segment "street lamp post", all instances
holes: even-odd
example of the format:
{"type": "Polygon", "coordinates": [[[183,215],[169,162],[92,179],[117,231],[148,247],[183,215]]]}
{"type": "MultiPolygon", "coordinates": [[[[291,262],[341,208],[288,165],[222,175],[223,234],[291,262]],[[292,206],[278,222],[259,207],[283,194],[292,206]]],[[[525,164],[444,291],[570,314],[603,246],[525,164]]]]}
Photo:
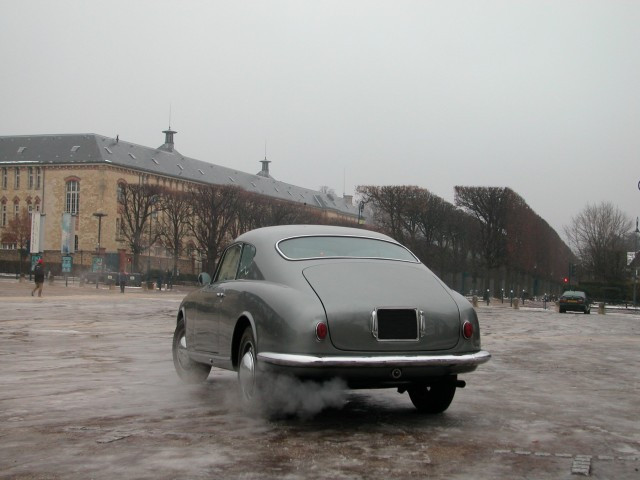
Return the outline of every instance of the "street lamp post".
{"type": "Polygon", "coordinates": [[[360,201],[358,205],[358,223],[359,225],[364,223],[363,211],[364,209],[364,201],[360,201]]]}
{"type": "MultiPolygon", "coordinates": [[[[156,214],[152,207],[152,210],[149,217],[149,246],[148,253],[147,276],[147,286],[151,280],[150,271],[151,259],[151,249],[153,244],[152,235],[152,227],[153,219],[156,214]]],[[[152,198],[152,205],[155,203],[155,198],[152,198]]]]}
{"type": "MultiPolygon", "coordinates": [[[[638,273],[637,270],[637,265],[635,265],[633,270],[634,274],[633,295],[633,302],[634,308],[636,308],[637,282],[638,273]]],[[[638,235],[640,232],[638,224],[638,216],[636,219],[636,228],[634,234],[635,242],[634,253],[634,257],[633,261],[635,264],[636,257],[638,250],[638,235]]]]}
{"type": "MultiPolygon", "coordinates": [[[[98,236],[97,251],[97,255],[101,258],[102,258],[101,253],[101,226],[102,218],[106,216],[107,216],[107,214],[102,212],[103,211],[99,211],[92,214],[96,217],[98,218],[98,236]]],[[[98,288],[99,278],[99,276],[96,271],[96,289],[98,288]]],[[[101,268],[99,269],[103,270],[103,266],[101,261],[101,268]]]]}

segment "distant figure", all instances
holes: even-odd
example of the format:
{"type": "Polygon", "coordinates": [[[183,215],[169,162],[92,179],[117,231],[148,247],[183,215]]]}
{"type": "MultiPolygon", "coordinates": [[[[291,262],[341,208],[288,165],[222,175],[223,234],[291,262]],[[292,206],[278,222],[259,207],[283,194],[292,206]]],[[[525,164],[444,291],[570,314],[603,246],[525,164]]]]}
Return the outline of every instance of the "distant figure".
{"type": "Polygon", "coordinates": [[[167,290],[172,290],[172,272],[169,270],[167,270],[166,275],[167,290]]]}
{"type": "Polygon", "coordinates": [[[127,277],[126,272],[122,271],[119,273],[119,277],[118,279],[121,293],[124,293],[126,284],[127,277]]]}
{"type": "Polygon", "coordinates": [[[31,296],[34,296],[35,292],[38,291],[38,297],[42,297],[42,292],[45,276],[44,271],[43,260],[39,259],[34,269],[34,273],[35,287],[31,292],[31,296]]]}
{"type": "Polygon", "coordinates": [[[162,274],[159,274],[157,280],[157,286],[160,291],[162,291],[163,278],[162,274]]]}

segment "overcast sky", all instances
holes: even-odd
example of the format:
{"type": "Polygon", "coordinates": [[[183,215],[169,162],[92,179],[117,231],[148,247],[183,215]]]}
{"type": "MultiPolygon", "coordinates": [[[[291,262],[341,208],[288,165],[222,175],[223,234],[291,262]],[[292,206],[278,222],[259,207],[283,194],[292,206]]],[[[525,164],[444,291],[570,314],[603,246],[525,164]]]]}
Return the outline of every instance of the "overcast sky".
{"type": "Polygon", "coordinates": [[[421,186],[452,202],[454,185],[509,186],[562,235],[562,227],[588,204],[610,201],[633,219],[640,214],[640,1],[346,1],[136,1],[0,0],[0,135],[95,133],[150,147],[161,146],[170,120],[177,150],[183,155],[253,173],[258,172],[266,151],[274,178],[308,188],[331,187],[339,194],[353,194],[357,185],[409,184],[421,186]]]}

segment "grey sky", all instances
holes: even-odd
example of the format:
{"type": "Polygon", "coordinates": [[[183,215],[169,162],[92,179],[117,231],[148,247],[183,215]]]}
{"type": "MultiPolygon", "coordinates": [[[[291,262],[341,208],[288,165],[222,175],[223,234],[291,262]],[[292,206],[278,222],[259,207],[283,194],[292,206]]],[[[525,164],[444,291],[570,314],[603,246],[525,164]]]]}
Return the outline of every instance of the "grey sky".
{"type": "Polygon", "coordinates": [[[171,125],[176,131],[176,148],[184,155],[254,173],[259,171],[266,139],[272,175],[279,180],[310,188],[326,185],[350,195],[359,184],[412,184],[422,186],[452,202],[454,185],[509,186],[558,231],[589,202],[611,201],[632,218],[640,214],[640,27],[640,2],[632,1],[301,1],[57,1],[0,0],[0,135],[60,133],[100,133],[150,147],[162,144],[171,104],[171,125]]]}

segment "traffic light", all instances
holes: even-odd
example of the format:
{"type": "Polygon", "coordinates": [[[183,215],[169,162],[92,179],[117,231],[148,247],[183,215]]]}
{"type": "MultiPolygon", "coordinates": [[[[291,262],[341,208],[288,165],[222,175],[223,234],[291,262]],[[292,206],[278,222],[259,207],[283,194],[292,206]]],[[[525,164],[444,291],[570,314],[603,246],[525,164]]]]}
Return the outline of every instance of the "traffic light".
{"type": "Polygon", "coordinates": [[[563,280],[563,282],[565,285],[569,283],[569,279],[568,277],[564,277],[563,280]]]}

